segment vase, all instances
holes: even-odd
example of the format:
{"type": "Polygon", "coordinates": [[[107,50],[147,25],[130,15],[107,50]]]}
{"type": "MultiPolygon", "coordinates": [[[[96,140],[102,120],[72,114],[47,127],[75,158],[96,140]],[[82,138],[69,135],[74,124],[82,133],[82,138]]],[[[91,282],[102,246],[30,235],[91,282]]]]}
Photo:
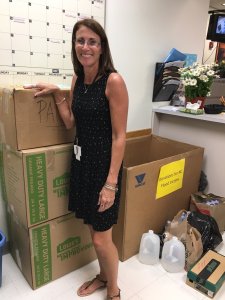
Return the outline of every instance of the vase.
{"type": "Polygon", "coordinates": [[[186,99],[185,105],[186,107],[187,102],[191,102],[192,104],[197,103],[201,106],[198,108],[203,109],[204,107],[205,99],[207,98],[203,97],[196,97],[192,99],[186,97],[185,101],[186,99]]]}

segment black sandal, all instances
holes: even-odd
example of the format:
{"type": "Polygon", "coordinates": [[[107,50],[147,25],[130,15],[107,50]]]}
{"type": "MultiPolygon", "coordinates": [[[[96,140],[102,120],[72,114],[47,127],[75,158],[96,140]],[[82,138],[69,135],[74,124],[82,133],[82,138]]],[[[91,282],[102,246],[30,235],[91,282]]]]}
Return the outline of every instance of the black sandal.
{"type": "Polygon", "coordinates": [[[117,295],[111,296],[108,295],[107,298],[107,300],[113,300],[115,298],[119,297],[119,299],[121,299],[120,290],[121,292],[120,288],[119,291],[117,295]]]}
{"type": "Polygon", "coordinates": [[[106,288],[107,284],[107,281],[101,279],[99,275],[95,275],[97,276],[90,281],[84,283],[77,291],[77,295],[81,297],[85,297],[90,295],[96,291],[100,289],[106,288]],[[97,280],[101,282],[103,284],[91,292],[84,294],[81,293],[82,290],[82,292],[84,291],[93,284],[95,280],[97,280]],[[86,288],[82,288],[84,284],[88,284],[84,287],[86,288]]]}

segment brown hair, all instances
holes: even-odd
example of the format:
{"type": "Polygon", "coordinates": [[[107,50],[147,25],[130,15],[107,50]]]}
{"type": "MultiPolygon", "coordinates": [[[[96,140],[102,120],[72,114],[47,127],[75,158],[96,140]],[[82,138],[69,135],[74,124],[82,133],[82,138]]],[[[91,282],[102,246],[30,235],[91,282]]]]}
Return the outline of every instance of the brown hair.
{"type": "Polygon", "coordinates": [[[102,53],[99,60],[99,70],[98,75],[101,75],[107,72],[117,72],[115,68],[114,67],[112,59],[108,41],[106,34],[103,28],[102,27],[96,20],[92,19],[85,19],[78,21],[74,26],[72,36],[72,49],[71,53],[74,70],[77,76],[83,74],[83,67],[77,58],[76,52],[75,49],[74,44],[76,37],[76,33],[79,29],[81,26],[85,26],[94,32],[100,37],[101,43],[102,53]]]}

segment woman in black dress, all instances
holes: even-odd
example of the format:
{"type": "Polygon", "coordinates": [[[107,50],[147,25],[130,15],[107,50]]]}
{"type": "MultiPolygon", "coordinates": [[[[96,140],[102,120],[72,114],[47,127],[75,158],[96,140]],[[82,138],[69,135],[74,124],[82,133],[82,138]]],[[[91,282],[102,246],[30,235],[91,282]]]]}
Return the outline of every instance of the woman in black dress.
{"type": "Polygon", "coordinates": [[[118,270],[118,252],[112,240],[112,225],[117,223],[121,185],[122,162],[125,145],[128,104],[128,94],[124,81],[114,68],[106,35],[104,30],[99,23],[92,19],[84,19],[75,24],[72,35],[72,59],[75,73],[72,80],[70,99],[66,99],[57,85],[39,83],[33,87],[37,88],[36,96],[53,93],[60,115],[68,129],[76,125],[76,135],[74,145],[74,151],[72,159],[69,204],[69,210],[74,211],[77,218],[82,218],[85,224],[88,224],[100,266],[100,273],[93,280],[85,282],[78,290],[77,294],[82,297],[90,295],[98,289],[107,287],[107,299],[120,299],[120,291],[117,284],[118,270]]]}

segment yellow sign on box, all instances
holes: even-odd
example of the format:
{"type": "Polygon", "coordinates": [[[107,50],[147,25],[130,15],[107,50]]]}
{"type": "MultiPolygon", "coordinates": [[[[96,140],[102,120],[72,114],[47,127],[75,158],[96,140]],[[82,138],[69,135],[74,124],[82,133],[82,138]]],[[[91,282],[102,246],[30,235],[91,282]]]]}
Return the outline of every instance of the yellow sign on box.
{"type": "Polygon", "coordinates": [[[183,178],[185,163],[185,159],[181,159],[181,160],[176,161],[165,165],[160,168],[160,172],[157,185],[156,198],[157,199],[158,199],[171,193],[181,188],[182,188],[183,182],[183,178]]]}

